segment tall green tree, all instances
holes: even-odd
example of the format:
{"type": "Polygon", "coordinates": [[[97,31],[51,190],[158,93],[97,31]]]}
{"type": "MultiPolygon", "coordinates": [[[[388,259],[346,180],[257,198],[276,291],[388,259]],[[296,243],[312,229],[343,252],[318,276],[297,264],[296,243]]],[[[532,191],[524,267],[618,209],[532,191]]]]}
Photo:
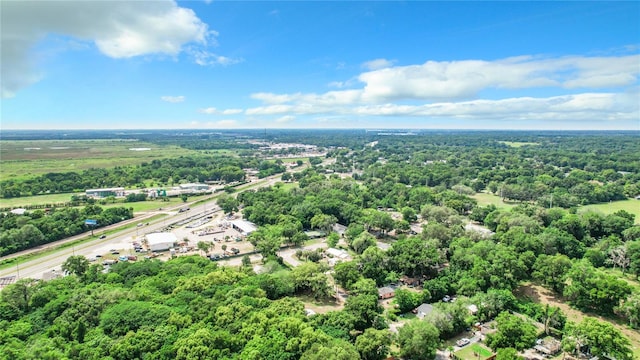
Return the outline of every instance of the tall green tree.
{"type": "Polygon", "coordinates": [[[370,328],[365,330],[363,334],[357,337],[355,344],[355,346],[360,355],[363,360],[381,360],[386,359],[392,340],[391,334],[388,329],[378,330],[370,328]]]}
{"type": "Polygon", "coordinates": [[[495,350],[502,348],[514,348],[518,350],[522,350],[530,347],[535,344],[537,333],[536,327],[530,322],[517,315],[514,315],[507,312],[502,312],[496,319],[498,331],[487,336],[487,345],[495,350]]]}
{"type": "Polygon", "coordinates": [[[586,317],[578,324],[571,322],[567,324],[562,342],[564,350],[576,354],[586,347],[592,356],[607,356],[621,360],[632,360],[634,357],[630,342],[622,333],[611,324],[591,317],[586,317]]]}
{"type": "Polygon", "coordinates": [[[435,326],[430,323],[416,319],[408,322],[399,329],[397,340],[400,348],[400,355],[405,359],[412,360],[435,359],[436,351],[440,343],[439,333],[435,326]]]}
{"type": "Polygon", "coordinates": [[[90,265],[90,263],[86,257],[81,255],[74,255],[76,256],[71,256],[65,260],[61,267],[63,271],[73,274],[80,277],[83,277],[87,271],[90,265]]]}

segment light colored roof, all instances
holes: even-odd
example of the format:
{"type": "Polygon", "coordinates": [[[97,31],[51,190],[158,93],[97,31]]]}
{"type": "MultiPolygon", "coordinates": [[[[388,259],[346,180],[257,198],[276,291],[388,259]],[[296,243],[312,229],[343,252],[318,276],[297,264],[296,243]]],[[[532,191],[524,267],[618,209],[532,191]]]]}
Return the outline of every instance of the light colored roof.
{"type": "Polygon", "coordinates": [[[342,258],[340,259],[345,259],[349,257],[349,255],[346,251],[334,248],[330,248],[326,250],[326,254],[327,253],[335,257],[342,258]]]}
{"type": "Polygon", "coordinates": [[[475,304],[471,304],[467,306],[467,309],[473,314],[477,313],[478,312],[478,308],[475,304]]]}
{"type": "Polygon", "coordinates": [[[393,293],[396,291],[393,288],[389,287],[380,287],[382,288],[378,288],[378,293],[379,295],[391,293],[393,293]]]}
{"type": "Polygon", "coordinates": [[[209,185],[208,184],[194,183],[188,183],[186,184],[180,184],[179,186],[180,188],[195,187],[209,187],[209,185]]]}
{"type": "Polygon", "coordinates": [[[158,244],[172,243],[177,242],[177,237],[172,233],[167,232],[165,233],[151,233],[146,235],[147,242],[149,246],[153,245],[158,244]]]}
{"type": "Polygon", "coordinates": [[[114,191],[120,191],[124,190],[124,187],[116,187],[112,188],[108,188],[92,189],[87,189],[86,192],[97,192],[114,191]]]}
{"type": "Polygon", "coordinates": [[[421,318],[430,313],[433,311],[433,307],[432,305],[427,303],[423,303],[416,309],[417,311],[417,315],[420,319],[421,318]]]}
{"type": "Polygon", "coordinates": [[[26,209],[22,208],[17,208],[10,211],[12,214],[19,215],[24,215],[24,214],[26,211],[26,209]]]}
{"type": "Polygon", "coordinates": [[[242,232],[249,233],[257,230],[257,226],[251,222],[245,220],[240,219],[238,220],[234,220],[229,222],[242,231],[242,232]]]}

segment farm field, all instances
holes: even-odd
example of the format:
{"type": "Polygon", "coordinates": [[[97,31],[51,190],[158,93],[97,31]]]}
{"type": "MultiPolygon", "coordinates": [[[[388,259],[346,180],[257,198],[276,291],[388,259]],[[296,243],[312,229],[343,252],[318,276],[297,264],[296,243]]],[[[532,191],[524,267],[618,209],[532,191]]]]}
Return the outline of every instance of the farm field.
{"type": "Polygon", "coordinates": [[[620,210],[624,210],[630,213],[635,215],[635,224],[640,224],[640,200],[630,199],[626,199],[628,200],[614,201],[609,203],[597,204],[586,205],[580,208],[578,212],[583,212],[591,210],[601,212],[604,214],[610,214],[620,210]]]}
{"type": "Polygon", "coordinates": [[[26,140],[22,141],[0,141],[0,152],[2,156],[2,170],[0,174],[0,181],[11,179],[27,178],[51,172],[59,172],[80,171],[91,168],[108,168],[118,166],[134,165],[153,160],[197,153],[177,146],[162,146],[150,143],[126,140],[26,140]]]}
{"type": "Polygon", "coordinates": [[[471,196],[473,198],[477,200],[479,206],[487,206],[492,204],[499,208],[507,208],[505,209],[511,208],[517,205],[517,203],[509,202],[502,201],[499,196],[488,193],[481,192],[483,193],[477,193],[471,196]]]}

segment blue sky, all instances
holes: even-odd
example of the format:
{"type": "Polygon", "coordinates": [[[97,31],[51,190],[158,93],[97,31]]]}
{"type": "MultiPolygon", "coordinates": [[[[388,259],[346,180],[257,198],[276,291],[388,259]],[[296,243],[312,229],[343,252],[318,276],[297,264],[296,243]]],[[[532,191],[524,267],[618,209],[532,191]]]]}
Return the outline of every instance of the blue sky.
{"type": "Polygon", "coordinates": [[[596,129],[640,129],[640,2],[369,2],[363,1],[347,2],[109,1],[2,1],[1,129],[10,129],[303,128],[596,129]]]}

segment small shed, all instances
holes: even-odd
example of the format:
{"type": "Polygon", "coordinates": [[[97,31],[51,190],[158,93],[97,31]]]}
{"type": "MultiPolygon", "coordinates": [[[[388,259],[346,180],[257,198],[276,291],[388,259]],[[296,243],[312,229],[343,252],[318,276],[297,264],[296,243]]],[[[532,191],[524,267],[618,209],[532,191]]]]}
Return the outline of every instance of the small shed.
{"type": "Polygon", "coordinates": [[[153,233],[145,235],[148,247],[152,251],[164,251],[172,248],[177,241],[177,237],[173,233],[166,232],[162,233],[153,233]]]}

